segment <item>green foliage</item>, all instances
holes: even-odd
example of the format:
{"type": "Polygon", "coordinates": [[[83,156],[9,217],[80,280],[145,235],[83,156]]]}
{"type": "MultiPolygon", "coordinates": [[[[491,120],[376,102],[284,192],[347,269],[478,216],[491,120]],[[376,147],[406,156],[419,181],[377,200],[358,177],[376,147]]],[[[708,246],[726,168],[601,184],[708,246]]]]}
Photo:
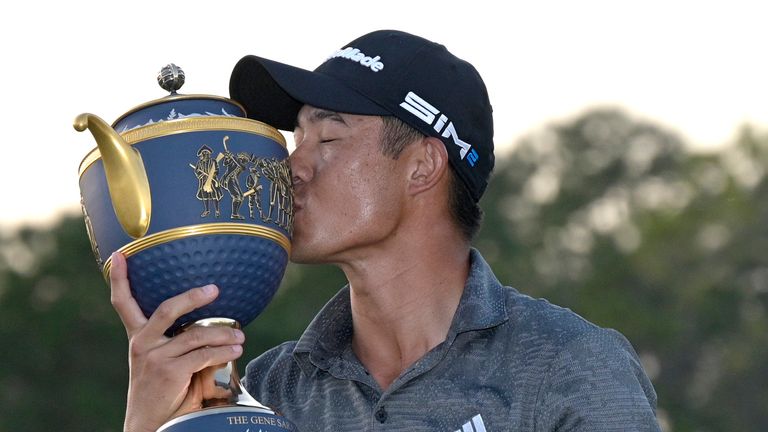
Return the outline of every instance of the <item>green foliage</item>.
{"type": "Polygon", "coordinates": [[[2,397],[0,416],[0,431],[66,430],[121,431],[127,385],[127,352],[125,332],[110,304],[108,286],[97,271],[82,219],[69,217],[50,230],[25,229],[0,239],[0,314],[2,321],[0,340],[4,348],[0,353],[0,393],[2,397]]]}
{"type": "MultiPolygon", "coordinates": [[[[733,145],[715,154],[691,154],[672,133],[614,110],[594,110],[568,122],[553,125],[521,141],[511,154],[499,158],[494,178],[482,203],[487,215],[476,243],[503,281],[526,293],[570,308],[595,323],[622,331],[634,344],[659,394],[659,416],[666,431],[764,430],[768,425],[768,313],[768,176],[768,137],[745,127],[733,145]]],[[[49,229],[24,229],[0,235],[0,340],[5,348],[0,354],[0,430],[121,431],[127,381],[127,346],[124,331],[109,302],[109,289],[97,270],[81,218],[72,215],[49,229]]],[[[278,294],[264,313],[246,328],[246,360],[283,341],[297,338],[321,306],[344,284],[343,274],[335,268],[318,266],[290,266],[278,294]]]]}
{"type": "Polygon", "coordinates": [[[765,366],[768,329],[768,207],[768,138],[745,128],[734,145],[717,154],[688,154],[678,139],[658,127],[632,119],[617,111],[592,111],[566,124],[554,126],[525,140],[498,167],[484,203],[486,222],[477,242],[502,280],[533,296],[542,296],[573,310],[600,325],[620,330],[632,341],[653,380],[659,397],[659,414],[666,431],[696,431],[764,430],[768,425],[768,370],[765,366]]]}

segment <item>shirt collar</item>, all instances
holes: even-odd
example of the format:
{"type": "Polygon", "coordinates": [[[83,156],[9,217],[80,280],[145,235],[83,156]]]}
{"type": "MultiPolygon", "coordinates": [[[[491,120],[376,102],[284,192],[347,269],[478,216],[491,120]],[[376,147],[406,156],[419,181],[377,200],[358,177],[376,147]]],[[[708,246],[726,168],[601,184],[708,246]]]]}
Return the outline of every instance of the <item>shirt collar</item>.
{"type": "MultiPolygon", "coordinates": [[[[294,357],[304,372],[309,374],[314,367],[327,370],[335,360],[340,359],[350,347],[352,338],[352,321],[349,288],[347,284],[321,310],[307,328],[299,340],[293,352],[294,357]]],[[[504,290],[487,263],[476,249],[472,248],[470,252],[470,272],[460,302],[453,319],[446,342],[451,343],[457,335],[464,332],[485,329],[497,326],[508,320],[504,290]]]]}
{"type": "Polygon", "coordinates": [[[506,307],[506,297],[503,287],[496,277],[488,264],[477,250],[472,248],[470,252],[471,267],[465,288],[451,326],[449,333],[454,332],[458,334],[464,332],[485,329],[497,326],[508,320],[508,315],[506,307]]]}

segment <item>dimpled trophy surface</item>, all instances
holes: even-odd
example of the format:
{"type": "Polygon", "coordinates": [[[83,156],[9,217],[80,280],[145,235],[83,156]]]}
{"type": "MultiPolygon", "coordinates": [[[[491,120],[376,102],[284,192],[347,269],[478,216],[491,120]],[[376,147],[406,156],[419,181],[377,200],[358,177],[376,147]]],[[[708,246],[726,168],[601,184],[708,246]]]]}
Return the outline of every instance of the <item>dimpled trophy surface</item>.
{"type": "MultiPolygon", "coordinates": [[[[145,315],[150,316],[164,300],[196,287],[212,283],[220,288],[216,301],[181,317],[165,332],[170,336],[196,326],[245,326],[258,316],[268,304],[278,288],[288,261],[293,218],[291,179],[284,137],[273,127],[247,118],[244,109],[232,100],[214,96],[176,94],[186,78],[183,71],[172,63],[162,69],[156,79],[171,95],[133,108],[109,126],[94,114],[80,114],[73,124],[78,131],[90,130],[98,145],[80,164],[81,205],[94,256],[106,279],[110,276],[112,252],[125,254],[132,293],[145,315]]],[[[171,420],[159,430],[166,432],[228,431],[277,431],[296,430],[290,422],[253,399],[241,388],[235,362],[206,368],[192,377],[201,383],[203,398],[200,409],[171,420]]]]}
{"type": "Polygon", "coordinates": [[[146,313],[155,310],[163,301],[184,291],[189,287],[201,286],[214,281],[220,288],[219,298],[212,304],[184,315],[169,331],[173,332],[184,324],[211,317],[227,317],[235,320],[243,326],[248,325],[267,305],[274,294],[266,289],[278,287],[288,258],[281,259],[281,248],[273,242],[241,235],[214,234],[181,239],[163,244],[134,255],[130,263],[130,277],[142,280],[140,293],[134,290],[142,310],[146,313]]]}

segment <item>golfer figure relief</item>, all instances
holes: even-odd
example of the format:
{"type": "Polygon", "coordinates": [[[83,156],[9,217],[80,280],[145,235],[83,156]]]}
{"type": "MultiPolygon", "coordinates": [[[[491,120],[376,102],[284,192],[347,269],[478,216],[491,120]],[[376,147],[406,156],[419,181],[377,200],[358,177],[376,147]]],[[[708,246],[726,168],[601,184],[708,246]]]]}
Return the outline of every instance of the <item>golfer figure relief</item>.
{"type": "Polygon", "coordinates": [[[219,201],[221,200],[222,194],[218,178],[218,163],[219,159],[211,159],[212,150],[209,146],[204,145],[198,150],[197,155],[199,159],[195,165],[189,164],[195,170],[195,174],[198,180],[197,199],[203,202],[203,211],[200,216],[205,217],[209,215],[212,204],[215,210],[215,217],[220,217],[220,212],[219,201]]]}
{"type": "Polygon", "coordinates": [[[222,144],[225,149],[214,158],[210,157],[214,151],[207,145],[200,147],[197,154],[199,159],[196,165],[189,164],[194,170],[198,181],[197,198],[203,202],[204,208],[201,217],[209,217],[211,206],[215,208],[215,217],[220,217],[220,202],[224,194],[222,189],[226,190],[231,199],[231,219],[238,220],[247,219],[239,213],[243,203],[247,197],[248,209],[248,218],[261,220],[266,223],[270,222],[287,230],[291,230],[293,219],[293,208],[290,167],[287,161],[279,161],[275,158],[260,158],[245,152],[234,153],[227,145],[230,136],[224,136],[222,144]],[[223,165],[226,172],[219,178],[219,163],[223,165]],[[246,188],[244,192],[241,186],[243,179],[246,188]]]}
{"type": "Polygon", "coordinates": [[[264,218],[261,200],[261,194],[263,187],[260,183],[261,174],[258,164],[258,158],[252,157],[248,166],[248,175],[246,178],[246,186],[250,189],[243,195],[248,197],[249,217],[255,219],[254,208],[255,206],[258,210],[259,217],[263,222],[264,218]]]}

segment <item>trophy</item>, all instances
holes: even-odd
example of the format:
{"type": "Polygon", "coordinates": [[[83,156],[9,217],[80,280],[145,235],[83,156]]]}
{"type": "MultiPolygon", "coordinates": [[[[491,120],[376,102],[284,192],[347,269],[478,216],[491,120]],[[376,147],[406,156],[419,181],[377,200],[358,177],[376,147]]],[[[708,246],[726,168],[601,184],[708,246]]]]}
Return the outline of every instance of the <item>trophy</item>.
{"type": "MultiPolygon", "coordinates": [[[[79,168],[81,205],[93,253],[105,278],[109,279],[112,252],[117,251],[126,256],[132,293],[145,315],[149,317],[163,301],[192,288],[215,282],[220,294],[214,302],[179,318],[165,334],[174,335],[196,326],[245,326],[261,313],[278,289],[290,254],[293,213],[291,178],[284,137],[272,126],[247,118],[244,108],[234,100],[208,95],[178,95],[185,78],[184,71],[170,63],[158,74],[158,84],[171,94],[134,108],[109,125],[93,114],[80,114],[73,124],[77,131],[90,130],[98,146],[83,159],[79,168]]],[[[294,424],[255,400],[241,387],[235,361],[201,370],[193,378],[203,387],[203,403],[199,410],[171,419],[158,430],[162,432],[239,431],[295,431],[294,424]]]]}

